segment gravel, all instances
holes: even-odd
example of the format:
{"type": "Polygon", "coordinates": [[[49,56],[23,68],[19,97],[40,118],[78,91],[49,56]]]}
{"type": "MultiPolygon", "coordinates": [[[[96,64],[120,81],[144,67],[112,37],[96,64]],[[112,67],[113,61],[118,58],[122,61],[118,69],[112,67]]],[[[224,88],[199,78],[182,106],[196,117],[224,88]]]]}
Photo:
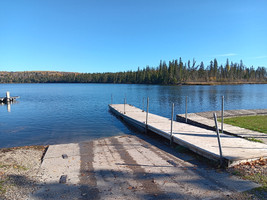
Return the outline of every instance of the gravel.
{"type": "Polygon", "coordinates": [[[38,188],[38,184],[39,182],[37,174],[40,166],[42,157],[45,151],[46,147],[42,146],[28,146],[24,147],[20,147],[0,149],[0,199],[6,200],[17,199],[27,199],[28,195],[33,192],[38,188]]]}

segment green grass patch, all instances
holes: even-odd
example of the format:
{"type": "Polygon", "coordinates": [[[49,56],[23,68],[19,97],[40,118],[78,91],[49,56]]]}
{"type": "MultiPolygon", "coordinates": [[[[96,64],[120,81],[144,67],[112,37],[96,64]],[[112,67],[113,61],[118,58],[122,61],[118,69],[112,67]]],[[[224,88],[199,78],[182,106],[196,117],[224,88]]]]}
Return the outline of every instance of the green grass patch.
{"type": "Polygon", "coordinates": [[[234,172],[231,172],[233,175],[240,176],[242,175],[240,171],[236,170],[232,171],[234,172]]]}
{"type": "MultiPolygon", "coordinates": [[[[241,177],[243,179],[253,181],[258,183],[262,185],[261,187],[255,188],[249,191],[243,192],[246,194],[252,194],[257,197],[256,199],[260,199],[264,200],[266,199],[267,191],[267,176],[263,173],[255,173],[251,174],[245,173],[244,175],[244,172],[237,170],[233,170],[235,171],[230,172],[234,175],[241,177]]],[[[255,198],[247,198],[249,199],[253,199],[255,198]]]]}
{"type": "Polygon", "coordinates": [[[0,163],[0,168],[8,168],[12,167],[12,168],[20,170],[24,170],[25,171],[29,169],[25,167],[25,166],[13,164],[12,165],[8,165],[0,163]]]}
{"type": "Polygon", "coordinates": [[[263,187],[267,188],[267,176],[265,174],[257,173],[256,174],[248,175],[244,175],[243,178],[249,180],[259,183],[263,185],[263,187]]]}
{"type": "Polygon", "coordinates": [[[5,168],[9,167],[9,165],[1,164],[0,162],[0,168],[5,168]]]}
{"type": "Polygon", "coordinates": [[[265,186],[261,187],[259,187],[251,190],[250,192],[249,190],[249,193],[254,194],[258,199],[265,200],[266,198],[267,191],[267,187],[265,186]]]}
{"type": "Polygon", "coordinates": [[[4,194],[6,191],[5,187],[4,186],[4,181],[0,181],[0,195],[4,194]]]}
{"type": "MultiPolygon", "coordinates": [[[[263,115],[265,116],[246,116],[242,117],[226,118],[224,119],[224,123],[232,125],[237,126],[251,130],[260,132],[265,133],[267,134],[267,115],[263,115]]],[[[221,121],[220,119],[219,121],[221,121]]]]}
{"type": "Polygon", "coordinates": [[[259,139],[253,138],[249,137],[251,138],[246,138],[247,140],[260,143],[265,143],[263,141],[259,139]]]}

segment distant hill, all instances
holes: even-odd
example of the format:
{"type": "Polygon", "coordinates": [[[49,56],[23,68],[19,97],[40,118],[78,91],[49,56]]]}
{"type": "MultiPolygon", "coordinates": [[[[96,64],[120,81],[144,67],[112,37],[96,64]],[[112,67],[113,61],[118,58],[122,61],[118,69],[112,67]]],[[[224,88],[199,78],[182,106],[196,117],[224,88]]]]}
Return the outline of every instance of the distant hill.
{"type": "Polygon", "coordinates": [[[265,67],[259,67],[255,69],[252,67],[248,68],[243,65],[242,61],[239,63],[229,63],[228,58],[225,65],[218,65],[217,60],[211,61],[209,65],[205,67],[202,61],[198,66],[195,61],[191,65],[189,60],[186,64],[181,59],[171,61],[167,64],[161,61],[157,68],[147,66],[146,68],[135,71],[119,72],[113,73],[109,72],[103,73],[81,73],[69,72],[47,71],[35,71],[13,72],[0,71],[0,83],[120,83],[143,84],[159,84],[166,85],[189,84],[218,84],[241,83],[267,83],[267,73],[265,67]]]}

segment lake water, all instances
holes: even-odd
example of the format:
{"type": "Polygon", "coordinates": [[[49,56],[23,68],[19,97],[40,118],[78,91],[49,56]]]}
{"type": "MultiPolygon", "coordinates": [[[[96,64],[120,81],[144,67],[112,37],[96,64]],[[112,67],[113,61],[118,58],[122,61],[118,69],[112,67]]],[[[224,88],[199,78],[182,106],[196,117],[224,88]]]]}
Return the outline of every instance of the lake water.
{"type": "Polygon", "coordinates": [[[5,96],[6,91],[10,91],[11,95],[20,97],[17,102],[11,105],[9,113],[7,105],[0,106],[0,147],[8,147],[30,145],[41,145],[83,141],[102,137],[118,135],[128,133],[131,131],[118,119],[108,112],[108,105],[111,101],[111,93],[113,97],[113,103],[123,103],[126,95],[127,102],[142,109],[143,97],[149,97],[150,101],[150,112],[170,118],[172,103],[175,103],[175,114],[181,113],[185,113],[185,97],[188,96],[188,112],[196,112],[217,110],[221,110],[221,96],[225,95],[225,110],[238,109],[262,109],[267,108],[267,85],[229,85],[207,86],[169,86],[147,85],[115,84],[0,84],[0,96],[5,96]]]}

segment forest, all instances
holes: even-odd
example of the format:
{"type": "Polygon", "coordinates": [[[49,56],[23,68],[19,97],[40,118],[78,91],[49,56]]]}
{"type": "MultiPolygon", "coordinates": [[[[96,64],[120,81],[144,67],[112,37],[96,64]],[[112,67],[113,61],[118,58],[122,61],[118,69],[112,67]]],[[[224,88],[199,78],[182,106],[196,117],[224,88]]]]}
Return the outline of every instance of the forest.
{"type": "Polygon", "coordinates": [[[224,65],[219,65],[216,59],[212,60],[209,65],[205,66],[203,62],[197,65],[195,60],[183,62],[181,58],[167,62],[161,60],[157,67],[152,67],[148,66],[142,69],[139,68],[135,71],[113,72],[97,73],[82,73],[68,72],[46,71],[34,71],[14,72],[0,71],[0,83],[118,83],[141,84],[179,85],[180,84],[216,84],[239,83],[267,83],[267,73],[265,67],[259,67],[255,69],[253,66],[247,67],[243,64],[242,60],[238,63],[230,63],[228,59],[224,65]]]}

